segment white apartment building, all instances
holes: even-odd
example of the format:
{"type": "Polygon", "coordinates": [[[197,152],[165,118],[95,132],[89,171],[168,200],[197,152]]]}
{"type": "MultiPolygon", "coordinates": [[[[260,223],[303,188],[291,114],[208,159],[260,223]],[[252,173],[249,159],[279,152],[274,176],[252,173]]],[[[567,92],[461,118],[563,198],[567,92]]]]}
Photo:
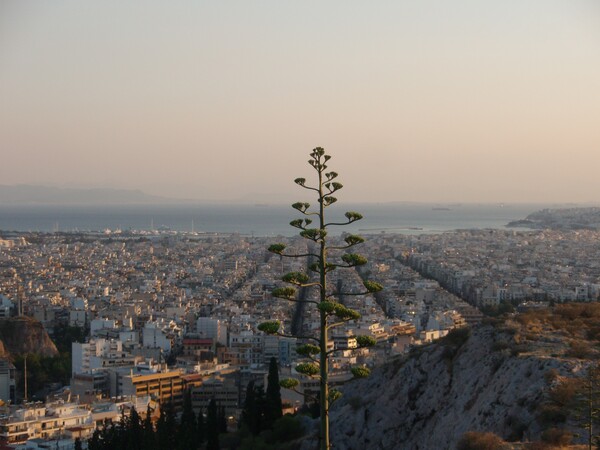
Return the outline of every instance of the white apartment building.
{"type": "Polygon", "coordinates": [[[95,428],[91,412],[73,403],[66,403],[62,401],[45,405],[37,404],[23,408],[12,410],[10,414],[0,418],[0,441],[10,444],[21,443],[31,439],[50,439],[66,433],[85,438],[90,437],[95,428]]]}
{"type": "Polygon", "coordinates": [[[70,299],[70,303],[71,309],[69,313],[69,325],[72,326],[84,327],[88,321],[88,316],[87,311],[88,307],[88,303],[87,299],[76,297],[70,299]]]}
{"type": "Polygon", "coordinates": [[[211,338],[215,341],[223,345],[227,345],[227,326],[223,320],[216,319],[208,317],[199,317],[196,322],[196,329],[197,333],[204,337],[211,338]]]}
{"type": "Polygon", "coordinates": [[[135,358],[123,350],[123,341],[112,339],[95,338],[97,339],[92,339],[87,343],[72,343],[72,374],[81,373],[88,373],[98,369],[103,369],[127,365],[133,365],[135,362],[135,358]]]}
{"type": "Polygon", "coordinates": [[[102,318],[97,318],[90,321],[90,334],[93,336],[105,329],[114,329],[117,327],[116,320],[112,319],[102,318]]]}
{"type": "Polygon", "coordinates": [[[181,331],[180,329],[175,329],[167,324],[162,324],[155,322],[147,322],[142,330],[142,343],[144,347],[151,348],[161,348],[164,352],[169,353],[175,344],[176,339],[180,337],[181,331]]]}

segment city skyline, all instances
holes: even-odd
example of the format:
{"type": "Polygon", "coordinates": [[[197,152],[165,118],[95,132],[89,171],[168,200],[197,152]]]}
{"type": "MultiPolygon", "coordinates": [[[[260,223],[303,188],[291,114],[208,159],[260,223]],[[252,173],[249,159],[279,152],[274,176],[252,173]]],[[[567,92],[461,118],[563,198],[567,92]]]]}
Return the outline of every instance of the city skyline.
{"type": "Polygon", "coordinates": [[[600,179],[594,172],[600,161],[600,132],[596,123],[600,113],[599,8],[592,1],[475,2],[384,2],[374,6],[353,2],[285,4],[267,1],[253,6],[242,2],[157,4],[104,2],[84,5],[64,0],[51,4],[7,1],[0,6],[0,109],[1,185],[27,184],[69,187],[139,189],[152,195],[213,201],[289,202],[303,195],[290,180],[309,174],[305,156],[313,147],[322,146],[333,156],[331,167],[342,174],[344,202],[426,201],[431,202],[598,202],[600,179]]]}

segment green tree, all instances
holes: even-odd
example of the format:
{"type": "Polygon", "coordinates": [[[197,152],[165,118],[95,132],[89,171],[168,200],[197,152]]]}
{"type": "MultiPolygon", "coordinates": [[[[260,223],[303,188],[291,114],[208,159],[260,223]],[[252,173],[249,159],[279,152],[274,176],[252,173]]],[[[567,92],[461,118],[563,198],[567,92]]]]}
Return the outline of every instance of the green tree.
{"type": "Polygon", "coordinates": [[[256,436],[266,429],[268,428],[265,416],[266,416],[266,402],[264,388],[260,385],[256,386],[253,380],[247,384],[246,395],[241,417],[241,427],[246,426],[251,433],[256,436]]]}
{"type": "Polygon", "coordinates": [[[205,441],[206,437],[206,425],[205,425],[203,412],[201,409],[198,414],[197,421],[197,436],[198,444],[200,445],[205,441]]]}
{"type": "Polygon", "coordinates": [[[159,418],[157,422],[156,431],[159,450],[173,449],[176,445],[176,437],[177,429],[174,410],[171,402],[161,405],[159,418]]]}
{"type": "Polygon", "coordinates": [[[276,442],[288,442],[300,438],[304,433],[303,426],[299,416],[285,415],[276,421],[273,426],[272,440],[276,442]]]}
{"type": "Polygon", "coordinates": [[[101,440],[101,431],[97,428],[96,428],[93,433],[92,437],[88,440],[88,450],[102,450],[103,448],[101,440]]]}
{"type": "Polygon", "coordinates": [[[250,380],[247,386],[245,399],[243,409],[241,414],[240,427],[246,426],[253,435],[257,435],[259,432],[256,425],[256,420],[258,412],[255,396],[254,380],[250,380]]]}
{"type": "Polygon", "coordinates": [[[574,417],[587,432],[587,443],[590,450],[593,448],[594,441],[598,441],[598,432],[596,428],[600,420],[600,365],[590,365],[587,369],[583,377],[578,380],[577,389],[573,405],[574,417]]]}
{"type": "Polygon", "coordinates": [[[207,443],[206,450],[220,450],[219,440],[218,419],[218,415],[216,402],[214,398],[209,402],[207,410],[207,421],[206,425],[207,437],[207,443]]]}
{"type": "Polygon", "coordinates": [[[17,379],[17,388],[20,392],[24,391],[23,377],[26,358],[27,370],[28,399],[31,399],[36,393],[44,388],[46,384],[57,382],[64,384],[68,384],[71,376],[71,354],[64,352],[56,356],[43,356],[36,353],[32,353],[16,355],[14,359],[14,364],[20,375],[17,379]]]}
{"type": "Polygon", "coordinates": [[[132,440],[132,428],[130,419],[131,417],[125,414],[125,410],[122,408],[120,421],[112,424],[109,430],[109,434],[110,448],[117,450],[125,450],[130,448],[129,445],[132,440]]]}
{"type": "Polygon", "coordinates": [[[197,430],[196,417],[192,407],[191,391],[189,388],[185,393],[183,407],[180,424],[178,432],[177,441],[178,448],[182,450],[191,450],[197,447],[197,430]]]}
{"type": "Polygon", "coordinates": [[[97,441],[98,446],[96,447],[98,450],[102,450],[117,447],[118,439],[117,430],[113,423],[107,419],[105,419],[101,428],[96,443],[97,441]]]}
{"type": "Polygon", "coordinates": [[[132,407],[128,418],[126,422],[127,448],[131,450],[143,450],[142,444],[143,436],[143,431],[141,419],[135,407],[132,407]]]}
{"type": "Polygon", "coordinates": [[[53,329],[52,339],[60,353],[64,353],[65,352],[70,354],[72,351],[72,343],[77,342],[85,342],[85,338],[89,333],[89,329],[75,326],[69,326],[68,324],[64,324],[53,329]]]}
{"type": "Polygon", "coordinates": [[[271,428],[276,420],[282,417],[282,411],[281,388],[279,382],[279,371],[277,361],[273,356],[270,360],[265,401],[266,402],[265,415],[265,428],[271,428]]]}
{"type": "Polygon", "coordinates": [[[218,409],[217,422],[217,427],[218,431],[220,434],[225,433],[227,433],[228,425],[227,419],[224,407],[219,407],[218,409]]]}
{"type": "MultiPolygon", "coordinates": [[[[334,291],[335,286],[329,286],[327,274],[337,269],[352,268],[366,264],[367,260],[364,256],[351,252],[351,248],[363,242],[364,238],[353,234],[345,235],[342,243],[332,245],[328,237],[330,227],[347,225],[362,219],[362,215],[353,211],[346,212],[343,222],[328,222],[326,218],[326,209],[338,201],[334,194],[343,188],[342,184],[336,181],[338,174],[332,171],[327,171],[327,163],[332,158],[319,146],[312,151],[308,162],[316,172],[317,180],[316,185],[309,185],[304,177],[293,180],[297,185],[314,193],[317,199],[316,209],[312,210],[307,202],[295,202],[292,207],[305,217],[291,221],[290,226],[300,229],[299,235],[309,241],[308,252],[300,254],[286,254],[286,245],[281,243],[270,245],[269,251],[282,257],[309,258],[309,271],[316,275],[316,280],[303,272],[292,272],[283,276],[282,281],[301,288],[316,288],[319,292],[319,301],[301,300],[313,304],[319,310],[320,322],[319,336],[297,336],[313,343],[303,345],[298,348],[298,353],[307,358],[308,362],[299,363],[296,367],[296,371],[319,380],[320,438],[320,449],[330,450],[329,423],[329,410],[331,403],[341,396],[338,390],[329,390],[329,358],[335,350],[327,350],[329,331],[333,328],[360,318],[360,314],[339,302],[340,297],[350,295],[363,295],[380,291],[382,286],[369,280],[364,282],[365,291],[349,293],[334,291]],[[312,228],[313,218],[318,221],[312,228]]],[[[296,289],[292,287],[284,287],[273,290],[274,297],[296,302],[300,300],[296,298],[296,289]]],[[[259,329],[267,333],[282,335],[279,321],[269,321],[260,325],[259,329]]],[[[366,347],[376,344],[372,338],[365,336],[357,337],[359,347],[366,347]]],[[[300,383],[296,379],[286,379],[281,381],[282,387],[293,389],[300,383]]],[[[363,367],[356,367],[351,370],[355,377],[368,376],[369,370],[363,367]]]]}
{"type": "Polygon", "coordinates": [[[142,448],[145,450],[156,450],[157,447],[155,430],[152,421],[152,410],[149,403],[146,411],[146,415],[142,424],[142,448]]]}

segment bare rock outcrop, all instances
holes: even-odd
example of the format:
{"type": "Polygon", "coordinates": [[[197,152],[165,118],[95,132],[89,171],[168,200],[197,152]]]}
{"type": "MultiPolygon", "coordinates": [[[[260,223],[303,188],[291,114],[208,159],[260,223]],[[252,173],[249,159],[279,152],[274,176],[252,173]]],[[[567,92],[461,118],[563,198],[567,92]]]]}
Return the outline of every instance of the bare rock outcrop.
{"type": "Polygon", "coordinates": [[[4,350],[4,352],[13,355],[25,353],[36,353],[45,356],[54,356],[59,353],[55,345],[40,322],[28,317],[21,316],[8,319],[0,320],[0,350],[4,350]]]}
{"type": "Polygon", "coordinates": [[[343,387],[344,397],[331,410],[331,431],[335,449],[399,449],[422,450],[453,449],[460,438],[466,431],[483,431],[495,433],[507,441],[538,440],[543,430],[538,422],[540,402],[544,400],[548,387],[545,376],[552,368],[562,374],[572,374],[581,370],[582,362],[575,359],[557,357],[546,351],[530,351],[522,346],[515,345],[512,334],[487,325],[474,330],[470,334],[465,330],[437,343],[415,350],[411,356],[395,360],[375,370],[369,378],[352,382],[343,387]]]}

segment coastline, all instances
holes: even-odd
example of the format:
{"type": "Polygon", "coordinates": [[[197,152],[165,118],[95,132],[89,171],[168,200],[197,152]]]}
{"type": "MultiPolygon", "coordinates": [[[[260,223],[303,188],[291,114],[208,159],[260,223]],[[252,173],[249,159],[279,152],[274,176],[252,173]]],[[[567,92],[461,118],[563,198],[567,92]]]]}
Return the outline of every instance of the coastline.
{"type": "MultiPolygon", "coordinates": [[[[112,205],[68,206],[46,205],[0,205],[0,230],[24,232],[54,232],[58,231],[81,232],[102,232],[106,230],[137,231],[143,232],[162,230],[166,232],[231,233],[258,236],[292,236],[297,233],[288,225],[298,214],[288,205],[262,205],[258,207],[251,205],[112,205]]],[[[383,204],[350,204],[332,208],[329,216],[335,221],[343,220],[343,212],[355,209],[363,214],[364,219],[348,227],[339,227],[340,232],[363,233],[373,234],[390,232],[407,234],[438,233],[462,229],[508,229],[507,224],[512,221],[520,220],[539,209],[545,205],[531,205],[465,204],[442,211],[432,209],[432,204],[387,203],[383,204]]]]}

